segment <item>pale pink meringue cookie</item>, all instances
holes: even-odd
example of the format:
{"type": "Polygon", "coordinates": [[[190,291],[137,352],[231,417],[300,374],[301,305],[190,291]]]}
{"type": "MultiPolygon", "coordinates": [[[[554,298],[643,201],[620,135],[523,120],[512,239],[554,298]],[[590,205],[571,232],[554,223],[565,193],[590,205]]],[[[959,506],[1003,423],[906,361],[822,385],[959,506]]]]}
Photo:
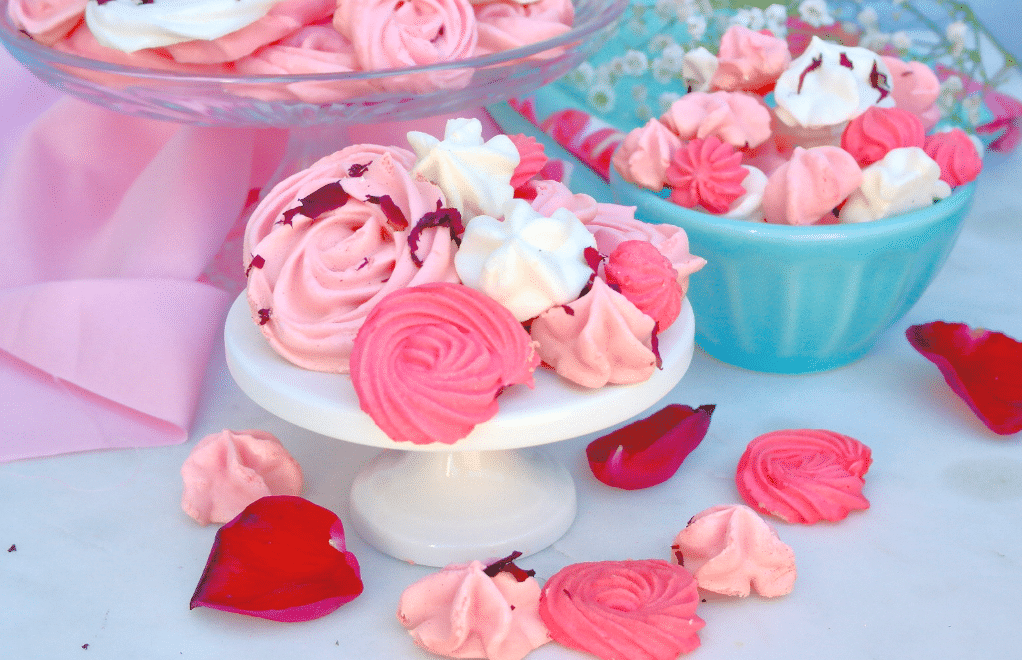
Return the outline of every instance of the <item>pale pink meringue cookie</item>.
{"type": "MultiPolygon", "coordinates": [[[[52,45],[55,50],[70,53],[91,59],[119,65],[203,75],[227,75],[231,72],[225,64],[188,64],[177,61],[164,49],[146,49],[130,53],[104,46],[98,43],[86,24],[82,22],[67,35],[52,45]]],[[[79,69],[77,75],[114,87],[124,87],[126,78],[122,75],[107,73],[99,70],[91,71],[79,69]]]]}
{"type": "Polygon", "coordinates": [[[931,130],[940,120],[941,114],[936,102],[940,92],[940,83],[934,71],[924,63],[916,61],[905,61],[885,55],[882,59],[890,71],[891,94],[897,107],[917,115],[921,121],[925,131],[931,130]]]}
{"type": "Polygon", "coordinates": [[[599,388],[609,384],[632,384],[646,381],[656,369],[656,356],[652,350],[652,338],[656,321],[641,311],[624,296],[611,288],[602,279],[596,278],[589,293],[568,304],[552,308],[533,321],[530,334],[538,344],[537,351],[541,359],[563,377],[584,387],[599,388]]]}
{"type": "MultiPolygon", "coordinates": [[[[538,0],[527,3],[498,0],[475,5],[475,13],[478,29],[478,40],[475,55],[486,55],[535,43],[556,37],[570,30],[574,20],[574,7],[571,0],[538,0]]],[[[549,51],[538,56],[550,56],[549,51]]]]}
{"type": "Polygon", "coordinates": [[[647,223],[635,218],[635,207],[596,202],[591,196],[580,193],[573,193],[562,183],[549,180],[530,181],[527,187],[535,193],[531,206],[541,213],[553,212],[556,208],[563,207],[573,212],[596,238],[597,250],[607,256],[624,240],[646,240],[655,245],[661,253],[669,259],[678,273],[678,282],[684,294],[687,289],[689,276],[703,267],[706,263],[705,259],[691,254],[686,233],[679,227],[673,225],[647,223]]]}
{"type": "Polygon", "coordinates": [[[893,149],[907,147],[922,147],[924,143],[925,133],[922,123],[916,115],[906,110],[895,107],[891,108],[871,107],[848,123],[842,135],[840,146],[855,158],[860,167],[865,167],[880,160],[893,149]]]}
{"type": "Polygon", "coordinates": [[[637,185],[655,191],[661,190],[666,183],[666,173],[671,161],[672,154],[683,145],[678,136],[654,117],[640,127],[634,129],[627,134],[612,156],[612,164],[623,179],[637,185]]]}
{"type": "Polygon", "coordinates": [[[747,91],[758,92],[772,86],[789,65],[792,59],[786,41],[771,35],[754,31],[744,26],[735,24],[722,35],[717,55],[718,64],[710,84],[712,88],[728,91],[747,91]]]}
{"type": "Polygon", "coordinates": [[[775,530],[752,509],[743,505],[718,505],[696,514],[676,537],[672,546],[677,562],[692,572],[700,589],[729,596],[747,597],[753,590],[762,597],[777,597],[790,593],[797,578],[794,551],[779,539],[775,530]]]}
{"type": "Polygon", "coordinates": [[[660,117],[660,121],[683,140],[714,136],[739,149],[753,148],[761,144],[771,136],[771,113],[761,99],[749,93],[718,91],[713,93],[692,92],[675,101],[669,110],[660,117]]]}
{"type": "Polygon", "coordinates": [[[244,236],[243,265],[247,270],[253,257],[253,246],[268,235],[275,225],[284,223],[283,213],[298,205],[298,201],[326,185],[351,176],[352,167],[361,168],[379,159],[385,154],[389,154],[394,161],[408,171],[415,164],[415,154],[408,150],[397,147],[371,144],[356,144],[344,148],[320,159],[307,168],[288,177],[273,187],[260,202],[248,220],[244,236]]]}
{"type": "Polygon", "coordinates": [[[804,225],[814,224],[844,201],[862,183],[862,173],[851,154],[837,147],[823,146],[809,149],[796,148],[789,162],[775,170],[770,176],[764,189],[762,202],[765,221],[777,224],[804,225]]]}
{"type": "Polygon", "coordinates": [[[224,431],[208,435],[198,442],[180,469],[184,485],[181,504],[184,511],[202,525],[227,522],[233,519],[252,502],[269,495],[299,495],[304,482],[300,466],[274,435],[260,430],[224,431]]]}
{"type": "Polygon", "coordinates": [[[671,326],[680,313],[683,294],[677,279],[677,273],[670,261],[657,250],[649,241],[624,241],[608,256],[605,266],[606,282],[614,287],[640,310],[655,320],[657,332],[663,332],[671,326]]]}
{"type": "Polygon", "coordinates": [[[354,339],[366,316],[381,299],[399,288],[431,282],[458,282],[453,262],[456,249],[448,228],[428,228],[420,234],[416,253],[423,265],[416,265],[408,239],[410,229],[397,229],[381,204],[363,200],[371,194],[389,196],[411,227],[427,213],[435,211],[443,194],[429,182],[415,179],[387,152],[370,163],[364,175],[341,179],[341,186],[352,196],[343,205],[310,218],[299,213],[274,226],[270,233],[252,247],[253,255],[249,263],[247,296],[252,317],[273,349],[284,358],[308,370],[347,373],[354,339]]]}
{"type": "MultiPolygon", "coordinates": [[[[235,65],[238,72],[247,75],[285,75],[315,73],[344,73],[358,70],[351,43],[329,25],[311,25],[303,28],[282,40],[264,47],[252,54],[237,61],[235,65]]],[[[243,93],[266,100],[296,99],[311,103],[329,103],[371,92],[373,88],[368,81],[312,81],[281,85],[246,86],[243,93]]]]}
{"type": "Polygon", "coordinates": [[[861,186],[851,193],[839,213],[839,220],[844,223],[867,222],[932,205],[935,201],[947,197],[951,192],[950,185],[941,179],[941,167],[919,147],[904,147],[891,150],[880,160],[863,169],[861,186]]]}
{"type": "MultiPolygon", "coordinates": [[[[360,66],[364,70],[380,70],[428,65],[469,58],[477,48],[478,32],[474,11],[468,0],[409,0],[397,3],[387,0],[338,0],[333,20],[335,29],[352,41],[360,66]]],[[[452,69],[425,74],[414,74],[387,81],[388,88],[419,92],[431,91],[437,88],[460,88],[467,84],[472,74],[471,70],[452,69]]]]}
{"type": "Polygon", "coordinates": [[[7,7],[8,16],[14,25],[32,36],[33,40],[46,45],[51,45],[63,38],[82,22],[87,0],[9,0],[7,7]]]}
{"type": "Polygon", "coordinates": [[[183,63],[229,63],[251,54],[261,47],[284,38],[305,26],[321,21],[331,16],[336,5],[335,0],[283,0],[273,6],[263,17],[239,30],[213,40],[194,40],[171,45],[166,48],[173,58],[183,63]]]}
{"type": "Polygon", "coordinates": [[[941,179],[954,188],[974,180],[982,170],[982,157],[969,135],[959,128],[953,128],[948,131],[940,131],[926,136],[923,146],[924,151],[939,165],[941,172],[941,179]]]}
{"type": "Polygon", "coordinates": [[[454,564],[411,585],[402,593],[397,612],[398,619],[409,632],[417,645],[435,654],[457,658],[484,658],[490,660],[520,660],[531,651],[550,641],[549,633],[539,614],[540,585],[531,576],[520,582],[509,572],[500,572],[492,579],[484,572],[486,567],[482,562],[474,561],[468,564],[454,564]]]}

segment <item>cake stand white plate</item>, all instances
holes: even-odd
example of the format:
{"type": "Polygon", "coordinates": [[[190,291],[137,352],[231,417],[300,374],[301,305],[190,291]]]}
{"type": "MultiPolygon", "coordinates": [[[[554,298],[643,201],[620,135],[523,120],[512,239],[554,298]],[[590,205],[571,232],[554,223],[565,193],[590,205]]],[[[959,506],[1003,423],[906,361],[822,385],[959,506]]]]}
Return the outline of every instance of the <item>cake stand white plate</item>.
{"type": "Polygon", "coordinates": [[[225,326],[226,361],[236,383],[254,402],[286,421],[328,437],[386,449],[358,473],[351,490],[350,521],[356,533],[379,550],[406,561],[433,566],[505,556],[516,550],[528,556],[554,543],[571,525],[576,513],[575,486],[566,469],[535,447],[609,428],[647,410],[674,388],[689,367],[694,348],[694,316],[686,298],[679,319],[659,338],[663,366],[645,383],[592,390],[571,384],[546,368],[537,369],[534,390],[519,384],[500,394],[500,412],[453,445],[418,445],[390,440],[360,408],[349,376],[308,371],[286,361],[271,349],[252,319],[244,293],[232,305],[225,326]]]}

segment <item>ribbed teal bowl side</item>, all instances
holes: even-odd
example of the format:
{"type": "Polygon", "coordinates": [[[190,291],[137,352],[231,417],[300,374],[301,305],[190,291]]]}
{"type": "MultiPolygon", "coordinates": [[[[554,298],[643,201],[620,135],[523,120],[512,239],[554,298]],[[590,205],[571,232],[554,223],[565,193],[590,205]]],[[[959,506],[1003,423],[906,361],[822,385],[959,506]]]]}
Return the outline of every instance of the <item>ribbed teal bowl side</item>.
{"type": "Polygon", "coordinates": [[[706,259],[708,265],[691,277],[688,295],[696,314],[696,342],[703,350],[724,362],[755,371],[796,374],[823,371],[843,366],[867,354],[881,333],[905,314],[932,281],[952,249],[971,205],[976,183],[958,187],[950,197],[927,208],[873,222],[860,224],[796,227],[729,220],[685,209],[624,181],[612,172],[611,186],[617,203],[637,207],[636,216],[646,222],[668,223],[682,227],[688,235],[691,252],[706,259]]]}

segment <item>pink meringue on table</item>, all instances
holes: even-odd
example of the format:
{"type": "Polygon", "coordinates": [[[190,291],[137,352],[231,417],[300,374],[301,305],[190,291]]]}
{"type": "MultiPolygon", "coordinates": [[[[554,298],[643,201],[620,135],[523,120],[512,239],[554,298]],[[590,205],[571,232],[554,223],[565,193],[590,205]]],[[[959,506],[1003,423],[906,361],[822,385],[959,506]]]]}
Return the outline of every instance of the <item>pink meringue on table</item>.
{"type": "Polygon", "coordinates": [[[609,384],[630,384],[647,381],[656,369],[656,355],[651,348],[655,321],[598,277],[589,292],[571,303],[551,308],[533,321],[531,327],[531,338],[538,343],[537,351],[541,359],[563,377],[584,387],[599,388],[609,384]]]}
{"type": "Polygon", "coordinates": [[[206,63],[213,64],[234,62],[264,46],[282,39],[304,27],[330,17],[336,5],[335,0],[283,0],[276,4],[261,18],[241,29],[212,40],[193,40],[170,45],[165,48],[175,60],[184,63],[206,63]]]}
{"type": "Polygon", "coordinates": [[[753,591],[764,597],[777,597],[791,592],[796,578],[795,556],[791,548],[779,539],[774,529],[749,507],[741,505],[720,505],[705,510],[695,515],[676,537],[672,546],[677,562],[692,572],[700,589],[730,596],[746,597],[753,591]]]}
{"type": "Polygon", "coordinates": [[[822,146],[809,149],[796,147],[789,162],[776,169],[769,177],[764,191],[762,203],[765,221],[778,224],[807,225],[816,223],[840,204],[862,183],[862,172],[852,156],[846,151],[837,147],[822,146]]]}
{"type": "Polygon", "coordinates": [[[732,25],[721,37],[717,55],[717,66],[710,83],[711,88],[727,91],[745,91],[758,92],[771,87],[792,61],[787,42],[772,35],[755,31],[741,25],[732,25]]]}
{"type": "Polygon", "coordinates": [[[533,650],[550,641],[549,633],[539,614],[540,587],[536,579],[523,573],[521,582],[511,572],[501,571],[491,578],[483,562],[473,561],[467,564],[454,564],[411,585],[401,595],[397,613],[398,619],[409,632],[417,645],[435,654],[457,658],[482,658],[490,660],[520,660],[533,650]]]}
{"type": "Polygon", "coordinates": [[[941,179],[953,188],[975,180],[982,168],[982,158],[971,138],[961,128],[954,128],[949,131],[937,132],[926,136],[923,148],[927,155],[938,163],[941,171],[941,179]]]}
{"type": "Polygon", "coordinates": [[[673,132],[653,117],[644,125],[629,132],[612,156],[612,164],[623,179],[639,186],[655,191],[661,190],[666,182],[666,172],[671,162],[672,154],[682,146],[682,140],[673,132]]]}
{"type": "Polygon", "coordinates": [[[273,434],[260,430],[224,431],[206,436],[198,442],[182,466],[181,470],[184,486],[181,504],[185,512],[202,525],[210,523],[225,523],[233,519],[254,501],[269,495],[300,495],[303,483],[302,469],[273,434]]]}
{"type": "Polygon", "coordinates": [[[681,311],[682,290],[677,281],[677,273],[669,259],[662,255],[651,242],[631,240],[623,242],[609,255],[605,268],[606,282],[614,287],[644,313],[653,318],[658,332],[666,331],[677,318],[681,311]]]}
{"type": "Polygon", "coordinates": [[[47,45],[51,45],[63,38],[82,22],[87,0],[10,0],[7,7],[8,16],[13,24],[30,35],[34,41],[47,45]]]}
{"type": "Polygon", "coordinates": [[[683,96],[672,104],[669,110],[660,117],[660,121],[683,140],[714,136],[738,149],[754,148],[766,141],[771,134],[771,115],[766,105],[758,97],[742,92],[719,91],[710,93],[693,92],[683,96]]]}
{"type": "Polygon", "coordinates": [[[904,61],[894,57],[886,56],[881,58],[890,71],[891,94],[898,108],[911,112],[920,118],[925,131],[931,130],[939,121],[941,114],[936,102],[940,92],[940,82],[932,68],[921,62],[915,61],[904,61]]]}
{"type": "Polygon", "coordinates": [[[854,157],[861,169],[882,159],[893,149],[909,147],[923,147],[925,136],[923,124],[914,113],[899,108],[884,108],[873,106],[848,123],[842,135],[840,146],[854,157]]]}
{"type": "Polygon", "coordinates": [[[742,155],[730,145],[722,142],[714,135],[704,139],[693,139],[686,142],[672,154],[671,162],[665,174],[667,182],[671,189],[671,201],[686,208],[702,208],[713,214],[725,214],[734,202],[747,192],[742,184],[749,172],[741,165],[742,155]]]}

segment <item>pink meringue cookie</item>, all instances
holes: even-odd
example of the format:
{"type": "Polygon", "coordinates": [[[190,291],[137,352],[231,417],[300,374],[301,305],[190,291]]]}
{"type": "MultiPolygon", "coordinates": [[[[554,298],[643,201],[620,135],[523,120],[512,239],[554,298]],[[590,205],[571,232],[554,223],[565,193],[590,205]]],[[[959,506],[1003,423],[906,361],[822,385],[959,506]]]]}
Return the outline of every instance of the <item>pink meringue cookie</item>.
{"type": "Polygon", "coordinates": [[[851,154],[837,147],[822,146],[809,149],[796,148],[789,162],[776,169],[769,177],[764,191],[762,203],[766,222],[779,224],[804,225],[814,224],[840,204],[862,183],[862,173],[851,154]]]}
{"type": "Polygon", "coordinates": [[[677,135],[653,117],[644,125],[629,132],[612,156],[612,164],[624,180],[654,191],[660,191],[666,183],[666,172],[671,162],[672,154],[682,146],[682,140],[677,135]]]}
{"type": "Polygon", "coordinates": [[[956,187],[974,180],[982,170],[982,158],[971,138],[961,128],[954,128],[949,131],[939,132],[926,136],[923,146],[924,151],[939,165],[941,172],[941,179],[952,187],[956,187]]]}
{"type": "Polygon", "coordinates": [[[631,241],[621,242],[608,257],[605,267],[606,282],[614,287],[641,311],[655,320],[657,332],[663,332],[671,326],[680,313],[683,294],[677,279],[677,273],[670,262],[650,241],[631,241]]]}
{"type": "MultiPolygon", "coordinates": [[[[315,371],[346,373],[355,336],[369,312],[388,294],[401,288],[431,282],[458,282],[453,260],[456,249],[448,227],[431,227],[421,232],[415,253],[421,265],[413,257],[408,240],[410,229],[398,229],[382,204],[371,200],[387,196],[411,226],[442,203],[442,194],[432,183],[414,178],[388,152],[370,162],[363,173],[341,179],[340,186],[350,196],[345,203],[311,217],[295,212],[305,206],[295,197],[269,233],[253,246],[248,268],[247,296],[253,319],[275,352],[298,366],[315,371]]],[[[263,202],[276,207],[278,194],[273,191],[263,202]]],[[[258,207],[249,222],[262,222],[263,213],[258,207]]],[[[336,173],[334,161],[320,162],[322,167],[336,173]]],[[[291,191],[293,183],[287,179],[281,185],[291,191]]],[[[305,188],[314,197],[319,190],[305,188]]]]}
{"type": "MultiPolygon", "coordinates": [[[[120,50],[101,45],[85,23],[82,22],[63,38],[52,44],[53,48],[58,51],[75,54],[90,59],[120,65],[201,75],[229,75],[229,70],[225,64],[189,64],[176,61],[164,48],[144,49],[130,54],[120,50]]],[[[116,74],[80,69],[77,75],[114,87],[124,86],[124,77],[116,74]]]]}
{"type": "Polygon", "coordinates": [[[181,467],[184,486],[181,504],[184,511],[203,526],[209,523],[225,523],[233,519],[252,502],[269,495],[300,495],[303,483],[303,475],[300,467],[274,435],[260,430],[224,431],[206,436],[198,442],[181,467]]]}
{"type": "Polygon", "coordinates": [[[532,340],[511,313],[490,297],[458,283],[432,283],[395,290],[375,305],[357,334],[351,355],[351,379],[362,410],[393,440],[424,444],[436,442],[451,444],[468,435],[476,425],[489,419],[498,412],[497,396],[508,387],[520,383],[533,387],[533,372],[540,362],[532,340]]]}
{"type": "Polygon", "coordinates": [[[769,34],[754,31],[744,26],[735,24],[722,35],[717,54],[717,66],[710,83],[711,88],[727,91],[750,91],[754,92],[767,91],[790,64],[792,58],[786,41],[769,34]]]}
{"type": "MultiPolygon", "coordinates": [[[[360,66],[363,70],[380,70],[428,65],[459,60],[472,56],[476,49],[478,32],[474,11],[468,0],[409,0],[398,3],[387,0],[338,0],[333,19],[334,27],[353,43],[360,66]]],[[[469,83],[472,70],[452,69],[425,74],[412,74],[387,81],[387,87],[412,92],[430,91],[439,88],[459,88],[469,83]]]]}
{"type": "Polygon", "coordinates": [[[941,114],[936,102],[940,92],[940,83],[934,71],[924,63],[916,61],[904,61],[894,57],[884,56],[883,61],[890,71],[891,94],[897,107],[911,112],[920,118],[925,131],[931,130],[939,121],[941,114]]]}
{"type": "Polygon", "coordinates": [[[13,25],[28,33],[36,41],[45,45],[51,45],[63,38],[82,22],[87,0],[8,0],[7,13],[13,25]]]}
{"type": "MultiPolygon", "coordinates": [[[[475,55],[486,55],[535,43],[556,37],[570,30],[574,17],[574,7],[571,0],[538,0],[528,3],[496,0],[474,6],[478,32],[478,39],[475,55]]],[[[547,50],[541,56],[551,54],[547,50]]]]}
{"type": "Polygon", "coordinates": [[[654,319],[642,312],[623,295],[612,289],[602,279],[596,278],[590,291],[580,298],[568,304],[552,308],[535,319],[531,326],[531,338],[538,343],[537,351],[541,359],[563,377],[584,387],[599,388],[609,384],[631,384],[647,381],[656,369],[656,356],[652,350],[652,338],[655,327],[654,319]]]}
{"type": "Polygon", "coordinates": [[[457,658],[484,658],[490,660],[519,660],[536,648],[550,641],[549,633],[539,614],[540,585],[532,576],[520,582],[509,572],[500,572],[494,577],[487,576],[483,562],[473,561],[468,564],[454,564],[411,585],[402,593],[397,612],[398,619],[409,632],[417,645],[435,654],[457,658]]]}
{"type": "Polygon", "coordinates": [[[859,166],[863,168],[883,159],[886,154],[893,149],[908,147],[923,147],[925,135],[924,127],[916,115],[906,110],[898,108],[884,108],[873,106],[851,121],[842,134],[840,146],[854,157],[859,166]]]}
{"type": "Polygon", "coordinates": [[[175,60],[184,63],[229,63],[251,54],[261,47],[284,38],[305,26],[327,18],[332,14],[336,4],[335,0],[283,0],[273,6],[263,17],[239,30],[213,40],[194,40],[170,45],[165,48],[175,60]]]}
{"type": "Polygon", "coordinates": [[[747,192],[742,184],[749,172],[741,164],[742,156],[731,145],[721,142],[715,135],[704,139],[690,139],[672,154],[671,162],[665,174],[667,182],[671,189],[671,201],[686,208],[702,208],[713,214],[721,214],[727,212],[735,201],[747,192]]]}
{"type": "Polygon", "coordinates": [[[667,112],[660,117],[660,121],[683,140],[713,136],[739,149],[754,148],[768,139],[771,133],[771,114],[762,100],[755,96],[742,92],[719,91],[710,93],[692,92],[675,101],[667,112]]]}
{"type": "Polygon", "coordinates": [[[692,572],[700,589],[729,596],[747,597],[753,590],[763,597],[776,597],[788,594],[792,590],[796,577],[795,555],[792,549],[778,538],[776,531],[751,508],[743,505],[721,505],[709,508],[695,515],[676,537],[672,546],[677,562],[692,572]]]}
{"type": "Polygon", "coordinates": [[[545,582],[540,601],[540,614],[554,641],[573,649],[591,653],[604,660],[677,660],[680,654],[691,652],[701,644],[697,633],[705,623],[696,613],[699,602],[697,585],[690,572],[684,568],[662,560],[642,560],[587,562],[568,565],[545,582]]]}

